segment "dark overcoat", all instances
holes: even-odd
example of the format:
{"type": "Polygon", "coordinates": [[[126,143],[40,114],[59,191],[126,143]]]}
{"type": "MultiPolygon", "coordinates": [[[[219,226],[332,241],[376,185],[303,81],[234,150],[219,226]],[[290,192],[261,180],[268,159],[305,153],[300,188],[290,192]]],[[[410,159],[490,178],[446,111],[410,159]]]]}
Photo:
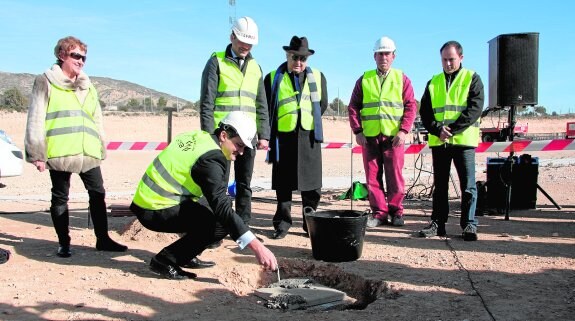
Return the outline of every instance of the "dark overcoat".
{"type": "MultiPolygon", "coordinates": [[[[294,132],[284,133],[277,133],[279,155],[278,159],[272,162],[272,189],[277,190],[294,190],[307,191],[322,188],[322,160],[321,143],[315,141],[313,130],[309,131],[302,128],[298,116],[298,123],[294,132]]],[[[321,72],[321,98],[320,105],[322,116],[328,106],[328,96],[325,76],[321,72]]],[[[271,114],[273,108],[271,90],[272,80],[270,74],[267,74],[264,81],[264,85],[271,114]]],[[[305,73],[301,73],[299,78],[301,89],[305,81],[305,73]]],[[[294,77],[292,73],[288,73],[292,84],[294,83],[294,77]]],[[[276,121],[270,117],[270,122],[276,121]]],[[[278,114],[274,112],[275,118],[278,114]]]]}

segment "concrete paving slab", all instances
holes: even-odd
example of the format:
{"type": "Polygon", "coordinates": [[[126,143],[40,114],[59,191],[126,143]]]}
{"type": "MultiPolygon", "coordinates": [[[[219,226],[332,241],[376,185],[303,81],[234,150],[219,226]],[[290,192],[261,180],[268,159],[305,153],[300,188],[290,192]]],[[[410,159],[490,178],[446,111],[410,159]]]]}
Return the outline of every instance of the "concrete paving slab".
{"type": "Polygon", "coordinates": [[[301,309],[315,306],[333,302],[343,301],[346,296],[344,292],[315,283],[308,279],[284,279],[265,288],[256,289],[255,295],[263,299],[268,300],[268,307],[272,308],[291,309],[301,309]]]}

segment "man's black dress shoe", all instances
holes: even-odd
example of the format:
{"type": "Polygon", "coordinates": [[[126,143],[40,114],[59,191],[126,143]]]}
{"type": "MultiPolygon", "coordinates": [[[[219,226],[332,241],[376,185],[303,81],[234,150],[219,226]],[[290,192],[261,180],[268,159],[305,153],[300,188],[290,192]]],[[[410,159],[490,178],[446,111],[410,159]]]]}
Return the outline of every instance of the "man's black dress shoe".
{"type": "Polygon", "coordinates": [[[280,230],[275,230],[271,236],[272,239],[281,239],[285,238],[285,237],[288,233],[288,231],[280,230]]]}
{"type": "Polygon", "coordinates": [[[174,265],[163,263],[158,260],[153,256],[150,263],[150,269],[155,273],[170,279],[174,280],[193,279],[197,277],[196,273],[187,272],[183,270],[179,267],[174,265]]]}
{"type": "Polygon", "coordinates": [[[195,269],[208,268],[212,267],[216,265],[216,263],[211,261],[203,261],[196,257],[194,257],[188,262],[182,265],[180,265],[181,267],[186,268],[195,269]]]}
{"type": "Polygon", "coordinates": [[[70,247],[69,245],[60,245],[58,248],[57,253],[56,253],[58,257],[67,258],[71,256],[71,252],[70,247]]]}

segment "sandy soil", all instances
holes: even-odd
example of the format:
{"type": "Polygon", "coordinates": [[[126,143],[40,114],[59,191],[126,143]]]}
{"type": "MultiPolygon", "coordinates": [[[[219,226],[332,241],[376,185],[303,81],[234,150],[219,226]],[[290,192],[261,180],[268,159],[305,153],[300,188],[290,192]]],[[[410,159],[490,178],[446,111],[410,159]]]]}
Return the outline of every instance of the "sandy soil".
{"type": "MultiPolygon", "coordinates": [[[[558,210],[546,196],[537,191],[537,209],[511,211],[509,221],[501,215],[479,216],[479,242],[464,242],[460,237],[458,201],[453,192],[451,217],[447,228],[448,238],[421,239],[415,233],[428,222],[431,211],[429,193],[432,183],[429,175],[431,155],[407,155],[404,172],[409,190],[406,206],[406,225],[400,228],[385,226],[367,230],[360,259],[351,262],[333,263],[314,260],[310,239],[301,230],[301,209],[297,201],[293,209],[295,224],[285,239],[273,240],[266,237],[272,232],[271,221],[275,207],[274,193],[264,187],[272,169],[264,162],[264,153],[258,153],[254,176],[255,186],[252,226],[279,259],[282,278],[311,278],[319,283],[346,292],[353,304],[337,306],[327,310],[322,308],[283,311],[265,308],[263,300],[253,295],[256,289],[278,281],[275,274],[261,270],[249,250],[239,251],[231,239],[225,239],[222,247],[204,252],[201,257],[218,263],[214,268],[194,271],[198,276],[197,280],[175,281],[160,278],[148,270],[149,258],[178,236],[154,233],[141,228],[132,217],[109,217],[111,236],[129,246],[129,252],[116,254],[95,251],[95,238],[87,217],[87,197],[80,180],[74,176],[71,193],[71,233],[74,255],[68,259],[56,258],[57,239],[48,213],[50,184],[48,173],[39,173],[27,163],[22,176],[1,179],[8,186],[0,190],[0,247],[12,251],[13,257],[0,267],[0,320],[141,320],[305,320],[574,320],[575,309],[575,150],[558,152],[530,152],[540,160],[538,183],[563,209],[558,210]]],[[[110,151],[102,168],[110,206],[129,204],[133,191],[147,165],[157,152],[137,151],[110,151]]],[[[324,177],[326,182],[320,210],[366,210],[366,201],[349,202],[336,199],[345,189],[327,178],[342,177],[348,181],[364,179],[360,154],[351,154],[349,149],[324,150],[324,177]]],[[[108,141],[165,141],[167,134],[167,120],[165,116],[122,117],[108,115],[105,120],[108,141]]],[[[26,115],[16,114],[0,114],[0,126],[22,147],[26,115]]],[[[350,131],[345,120],[325,119],[326,140],[332,142],[350,142],[350,131]]],[[[564,120],[529,120],[529,132],[564,131],[564,120]]],[[[198,118],[180,116],[173,119],[173,134],[200,127],[198,118]]],[[[485,179],[486,157],[506,157],[507,154],[477,154],[477,179],[485,179]]]]}

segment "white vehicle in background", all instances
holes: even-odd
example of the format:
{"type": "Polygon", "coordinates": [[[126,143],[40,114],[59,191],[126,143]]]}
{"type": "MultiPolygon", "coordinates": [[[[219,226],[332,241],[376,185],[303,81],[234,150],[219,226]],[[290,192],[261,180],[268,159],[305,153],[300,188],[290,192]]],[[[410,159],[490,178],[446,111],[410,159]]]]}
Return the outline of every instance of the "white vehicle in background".
{"type": "Polygon", "coordinates": [[[21,150],[17,147],[6,133],[2,130],[0,130],[0,178],[7,177],[18,176],[22,175],[23,167],[23,154],[21,150]]]}

